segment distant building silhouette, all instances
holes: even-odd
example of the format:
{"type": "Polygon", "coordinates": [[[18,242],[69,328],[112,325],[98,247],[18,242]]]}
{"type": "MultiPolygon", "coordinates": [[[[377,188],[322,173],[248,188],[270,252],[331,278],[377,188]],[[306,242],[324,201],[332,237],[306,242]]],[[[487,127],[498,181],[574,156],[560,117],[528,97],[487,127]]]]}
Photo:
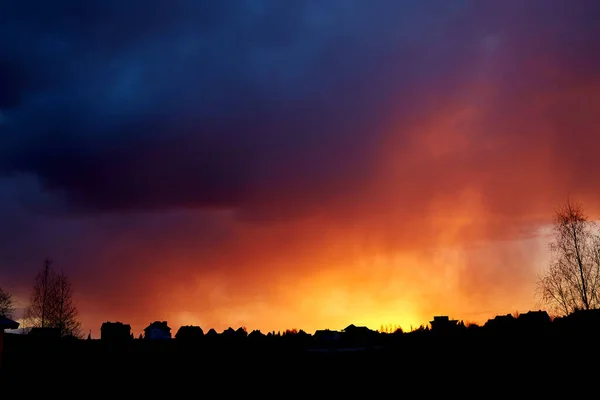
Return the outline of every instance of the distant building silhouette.
{"type": "Polygon", "coordinates": [[[344,333],[355,334],[369,334],[373,332],[375,332],[365,326],[355,326],[353,323],[342,330],[344,333]]]}
{"type": "Polygon", "coordinates": [[[342,330],[342,335],[344,339],[351,341],[367,341],[374,337],[378,332],[372,330],[365,326],[356,326],[352,324],[342,330]]]}
{"type": "Polygon", "coordinates": [[[254,330],[248,334],[248,338],[251,339],[260,339],[266,337],[260,330],[254,330]]]}
{"type": "Polygon", "coordinates": [[[219,335],[214,328],[212,328],[207,332],[206,336],[209,338],[215,338],[219,336],[219,335]]]}
{"type": "Polygon", "coordinates": [[[231,327],[229,327],[221,333],[221,337],[232,339],[237,338],[242,339],[247,337],[247,333],[245,329],[241,327],[236,330],[235,330],[231,327]]]}
{"type": "Polygon", "coordinates": [[[335,342],[340,340],[341,338],[341,333],[337,331],[333,330],[326,329],[324,330],[316,330],[313,336],[315,340],[322,343],[335,342]]]}
{"type": "Polygon", "coordinates": [[[229,327],[221,333],[221,335],[229,337],[234,337],[235,335],[235,330],[231,327],[229,327]]]}
{"type": "Polygon", "coordinates": [[[148,326],[144,330],[144,338],[151,340],[166,340],[172,338],[171,333],[171,328],[168,326],[167,321],[155,321],[148,326]]]}
{"type": "Polygon", "coordinates": [[[485,328],[489,331],[503,333],[514,329],[516,324],[516,319],[510,313],[505,315],[498,315],[494,318],[490,319],[484,324],[484,328],[485,328]]]}
{"type": "Polygon", "coordinates": [[[101,340],[112,340],[110,341],[119,340],[129,340],[131,337],[131,327],[129,324],[125,324],[121,322],[104,322],[101,326],[101,340]]]}
{"type": "Polygon", "coordinates": [[[519,329],[531,331],[538,331],[549,327],[551,323],[551,319],[547,312],[539,310],[540,311],[530,311],[526,313],[520,314],[517,319],[519,329]]]}
{"type": "Polygon", "coordinates": [[[236,337],[241,338],[246,338],[248,335],[247,331],[242,327],[241,327],[236,330],[236,337]]]}
{"type": "Polygon", "coordinates": [[[186,340],[184,341],[193,340],[197,340],[203,337],[204,333],[200,326],[194,326],[188,325],[190,326],[181,326],[175,335],[176,340],[186,340]]]}
{"type": "Polygon", "coordinates": [[[4,332],[4,330],[11,329],[18,329],[20,325],[19,323],[8,318],[1,316],[0,317],[0,332],[4,332]]]}
{"type": "Polygon", "coordinates": [[[458,327],[458,320],[450,320],[448,316],[434,316],[434,319],[430,323],[431,327],[431,331],[435,333],[447,333],[454,332],[458,327]]]}

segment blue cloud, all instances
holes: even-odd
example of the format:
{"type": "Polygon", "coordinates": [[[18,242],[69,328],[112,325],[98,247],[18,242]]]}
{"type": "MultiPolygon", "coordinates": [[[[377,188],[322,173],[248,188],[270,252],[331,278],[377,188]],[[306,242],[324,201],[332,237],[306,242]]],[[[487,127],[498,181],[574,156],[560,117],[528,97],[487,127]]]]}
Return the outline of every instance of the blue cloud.
{"type": "Polygon", "coordinates": [[[3,114],[0,141],[0,171],[29,173],[37,176],[48,189],[61,192],[69,203],[84,210],[219,206],[236,207],[263,201],[276,193],[284,202],[301,192],[315,201],[326,201],[343,181],[345,191],[357,190],[370,176],[370,170],[376,163],[383,130],[390,118],[409,117],[420,105],[420,94],[433,88],[450,94],[472,73],[470,61],[479,54],[482,39],[505,23],[491,28],[477,18],[477,3],[467,2],[378,0],[370,2],[344,0],[325,2],[311,0],[296,2],[266,1],[119,1],[87,2],[65,1],[24,1],[11,3],[0,17],[0,35],[8,39],[0,43],[0,108],[3,114]]]}

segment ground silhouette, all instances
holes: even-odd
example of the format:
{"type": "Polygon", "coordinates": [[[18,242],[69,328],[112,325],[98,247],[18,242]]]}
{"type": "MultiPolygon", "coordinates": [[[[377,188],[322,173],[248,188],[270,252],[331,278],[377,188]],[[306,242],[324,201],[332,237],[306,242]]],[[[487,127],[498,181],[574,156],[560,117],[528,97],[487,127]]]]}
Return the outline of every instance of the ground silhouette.
{"type": "MultiPolygon", "coordinates": [[[[555,393],[559,384],[565,385],[571,373],[584,374],[593,371],[584,367],[586,361],[597,359],[597,339],[600,335],[600,310],[575,311],[567,317],[551,319],[545,311],[533,311],[518,315],[499,315],[482,325],[468,324],[439,315],[428,324],[408,332],[384,333],[351,324],[341,331],[325,330],[310,334],[300,330],[266,333],[230,328],[220,333],[212,329],[205,333],[201,327],[182,326],[171,339],[163,336],[133,338],[129,325],[119,322],[105,322],[100,339],[61,337],[54,331],[35,330],[28,334],[6,334],[1,379],[15,390],[22,390],[19,382],[54,385],[67,381],[93,387],[138,393],[167,389],[172,391],[187,387],[217,390],[222,394],[238,390],[246,394],[253,392],[265,395],[287,396],[303,390],[342,394],[359,390],[390,392],[424,390],[430,394],[446,391],[459,384],[462,389],[519,384],[519,392],[526,386],[539,395],[544,389],[555,393]],[[558,373],[561,380],[550,379],[558,373]]],[[[158,321],[148,326],[165,326],[167,321],[158,321]]]]}

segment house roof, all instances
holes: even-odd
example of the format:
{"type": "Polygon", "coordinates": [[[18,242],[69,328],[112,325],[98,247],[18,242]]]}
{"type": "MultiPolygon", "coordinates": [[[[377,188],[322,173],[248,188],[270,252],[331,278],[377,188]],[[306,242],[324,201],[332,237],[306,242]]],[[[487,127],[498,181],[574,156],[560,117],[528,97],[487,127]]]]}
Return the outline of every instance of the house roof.
{"type": "Polygon", "coordinates": [[[8,318],[0,316],[0,330],[9,329],[18,329],[20,325],[19,323],[8,318]]]}
{"type": "Polygon", "coordinates": [[[218,334],[214,328],[212,328],[208,331],[207,335],[218,335],[218,334]]]}
{"type": "Polygon", "coordinates": [[[179,330],[197,331],[202,330],[200,326],[186,325],[185,326],[181,326],[179,330]]]}
{"type": "Polygon", "coordinates": [[[549,318],[548,312],[540,310],[538,311],[529,311],[525,313],[520,314],[518,318],[545,318],[543,319],[549,318]]]}
{"type": "Polygon", "coordinates": [[[176,334],[176,336],[183,334],[186,335],[186,334],[193,335],[203,335],[204,333],[201,327],[197,326],[188,325],[186,326],[181,326],[178,330],[176,334]]]}
{"type": "Polygon", "coordinates": [[[315,335],[335,334],[339,334],[341,332],[337,331],[328,329],[324,329],[322,330],[317,330],[315,331],[315,335]]]}
{"type": "Polygon", "coordinates": [[[131,328],[130,324],[125,324],[121,322],[114,322],[106,321],[108,322],[104,322],[101,326],[101,330],[106,329],[113,329],[118,328],[131,329],[131,328]]]}
{"type": "Polygon", "coordinates": [[[143,330],[148,330],[153,328],[157,328],[163,330],[169,331],[172,329],[168,326],[167,321],[156,321],[154,322],[153,322],[147,327],[143,330]]]}
{"type": "Polygon", "coordinates": [[[356,326],[353,324],[348,325],[343,331],[345,332],[358,331],[365,331],[370,330],[368,327],[364,326],[356,326]]]}

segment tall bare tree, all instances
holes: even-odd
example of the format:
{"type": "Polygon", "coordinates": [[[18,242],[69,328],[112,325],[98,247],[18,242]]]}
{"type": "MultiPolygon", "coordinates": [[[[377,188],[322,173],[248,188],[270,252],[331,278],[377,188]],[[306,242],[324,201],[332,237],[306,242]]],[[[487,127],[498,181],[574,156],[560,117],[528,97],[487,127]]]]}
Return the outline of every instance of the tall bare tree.
{"type": "Polygon", "coordinates": [[[54,305],[52,301],[54,294],[56,275],[53,269],[51,268],[52,260],[46,259],[44,263],[44,268],[36,274],[35,282],[31,296],[30,303],[26,309],[24,317],[32,327],[40,327],[42,328],[49,327],[49,316],[53,313],[51,309],[54,305]]]}
{"type": "Polygon", "coordinates": [[[14,302],[11,294],[0,287],[0,317],[4,317],[12,319],[14,314],[15,310],[14,302]]]}
{"type": "Polygon", "coordinates": [[[544,305],[551,311],[558,314],[567,315],[576,310],[588,310],[600,307],[600,233],[593,221],[589,220],[585,214],[581,205],[570,201],[556,211],[554,222],[554,239],[550,246],[551,260],[548,269],[539,277],[537,287],[537,294],[544,305]]]}
{"type": "Polygon", "coordinates": [[[73,300],[73,291],[71,283],[67,276],[63,273],[57,273],[51,266],[52,260],[46,258],[44,268],[37,274],[31,296],[30,303],[26,309],[25,314],[25,319],[30,327],[53,328],[58,328],[62,335],[66,335],[81,336],[81,325],[78,319],[78,312],[73,300]]]}
{"type": "Polygon", "coordinates": [[[81,337],[81,324],[78,319],[78,311],[73,301],[73,291],[71,283],[67,276],[61,272],[55,276],[55,286],[53,302],[54,304],[52,317],[52,325],[60,329],[61,335],[66,335],[70,336],[81,337]]]}

